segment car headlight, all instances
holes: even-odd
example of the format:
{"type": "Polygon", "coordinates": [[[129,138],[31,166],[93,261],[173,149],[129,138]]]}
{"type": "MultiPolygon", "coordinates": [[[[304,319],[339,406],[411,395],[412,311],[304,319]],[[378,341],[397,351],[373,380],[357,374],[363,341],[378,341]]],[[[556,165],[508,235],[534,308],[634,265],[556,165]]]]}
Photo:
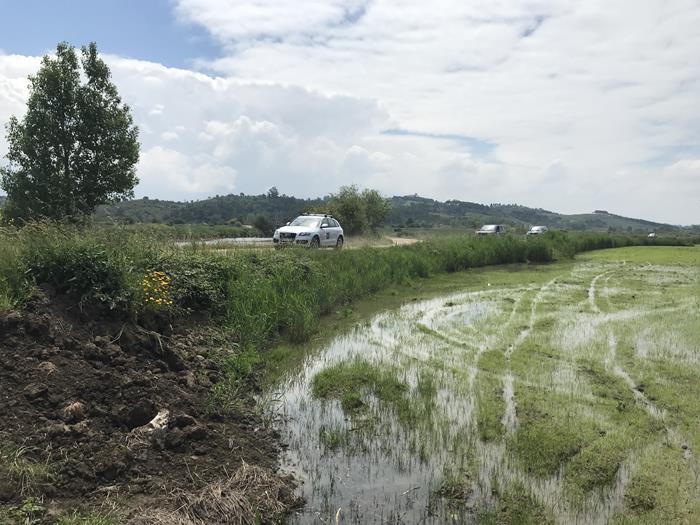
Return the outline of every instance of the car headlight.
{"type": "Polygon", "coordinates": [[[298,237],[302,237],[309,236],[310,234],[310,232],[301,232],[297,234],[298,237]]]}

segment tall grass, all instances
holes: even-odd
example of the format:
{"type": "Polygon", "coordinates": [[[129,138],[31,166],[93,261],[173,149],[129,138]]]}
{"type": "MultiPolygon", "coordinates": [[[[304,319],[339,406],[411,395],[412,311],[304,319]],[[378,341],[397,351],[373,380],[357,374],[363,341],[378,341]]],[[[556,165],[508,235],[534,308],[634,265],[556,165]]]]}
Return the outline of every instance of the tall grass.
{"type": "Polygon", "coordinates": [[[336,307],[391,286],[405,284],[437,274],[496,264],[535,262],[541,263],[572,256],[581,251],[652,243],[682,245],[688,240],[667,237],[650,240],[644,237],[553,233],[538,238],[453,236],[407,246],[373,249],[338,251],[295,250],[242,252],[231,255],[202,254],[127,228],[99,228],[84,230],[47,224],[34,224],[21,230],[0,229],[0,310],[20,306],[36,284],[48,284],[58,292],[74,297],[77,304],[102,306],[117,315],[137,317],[153,309],[174,317],[213,318],[244,346],[260,348],[281,336],[295,342],[305,341],[317,329],[319,317],[336,307]],[[166,273],[170,280],[161,293],[168,296],[167,306],[157,304],[144,284],[150,272],[166,273]]]}

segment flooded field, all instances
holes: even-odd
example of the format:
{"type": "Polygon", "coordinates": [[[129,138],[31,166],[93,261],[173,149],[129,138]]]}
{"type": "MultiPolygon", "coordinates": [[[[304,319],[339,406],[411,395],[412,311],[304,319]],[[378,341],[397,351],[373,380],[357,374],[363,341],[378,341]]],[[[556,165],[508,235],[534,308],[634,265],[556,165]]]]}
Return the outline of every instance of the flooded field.
{"type": "Polygon", "coordinates": [[[485,285],[458,290],[449,295],[410,303],[374,316],[309,353],[301,369],[289,373],[271,391],[280,430],[288,446],[284,467],[298,477],[307,506],[291,519],[291,523],[700,523],[700,463],[695,452],[700,446],[700,254],[699,248],[636,248],[599,252],[570,264],[519,270],[504,280],[498,272],[483,274],[485,285]]]}

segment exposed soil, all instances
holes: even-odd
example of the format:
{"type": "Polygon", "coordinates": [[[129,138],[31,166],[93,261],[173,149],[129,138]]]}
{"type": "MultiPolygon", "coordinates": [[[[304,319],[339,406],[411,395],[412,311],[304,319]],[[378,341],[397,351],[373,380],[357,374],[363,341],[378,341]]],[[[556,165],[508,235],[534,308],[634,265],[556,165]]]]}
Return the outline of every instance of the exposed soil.
{"type": "MultiPolygon", "coordinates": [[[[241,399],[241,407],[234,416],[206,409],[211,388],[223,375],[217,364],[207,357],[207,334],[175,329],[162,322],[157,332],[99,314],[99,320],[61,304],[61,299],[40,292],[22,311],[0,315],[0,446],[23,447],[22,461],[47,465],[49,476],[30,487],[19,477],[0,472],[0,504],[18,504],[29,495],[39,497],[50,510],[44,520],[49,523],[61,512],[98,503],[110,495],[128,503],[123,515],[126,522],[136,515],[143,524],[142,506],[169,512],[183,499],[183,494],[197,494],[212,484],[231,479],[240,466],[254,466],[261,475],[255,479],[274,479],[277,510],[286,509],[295,503],[292,482],[277,476],[278,435],[266,428],[252,411],[254,401],[241,399]]],[[[216,518],[209,523],[239,523],[232,519],[216,518]]]]}

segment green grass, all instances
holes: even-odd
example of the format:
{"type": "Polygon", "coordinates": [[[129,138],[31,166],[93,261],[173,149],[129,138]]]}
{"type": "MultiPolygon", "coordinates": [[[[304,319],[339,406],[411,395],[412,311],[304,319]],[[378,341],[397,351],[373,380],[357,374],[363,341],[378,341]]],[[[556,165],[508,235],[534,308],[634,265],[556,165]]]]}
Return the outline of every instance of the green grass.
{"type": "Polygon", "coordinates": [[[551,397],[537,389],[517,389],[518,405],[517,413],[519,422],[519,430],[508,442],[508,447],[526,471],[538,477],[546,477],[554,475],[572,458],[597,437],[599,431],[595,424],[570,414],[563,416],[555,411],[551,412],[544,410],[557,402],[551,397]]]}
{"type": "Polygon", "coordinates": [[[322,445],[328,449],[334,450],[349,444],[350,440],[349,432],[347,430],[337,427],[323,427],[319,432],[319,440],[322,445]]]}
{"type": "Polygon", "coordinates": [[[628,247],[622,248],[612,251],[598,251],[586,254],[582,259],[587,260],[604,262],[605,261],[625,261],[629,263],[643,264],[648,263],[663,265],[692,265],[696,266],[700,265],[700,246],[679,246],[675,247],[663,246],[646,246],[642,247],[628,247]]]}
{"type": "Polygon", "coordinates": [[[478,518],[479,523],[491,525],[510,525],[514,524],[523,525],[530,525],[551,524],[555,523],[554,518],[544,505],[540,504],[520,483],[512,483],[503,494],[501,494],[496,507],[493,511],[481,513],[478,518]]]}
{"type": "Polygon", "coordinates": [[[313,394],[319,398],[340,400],[343,408],[348,414],[353,414],[365,408],[366,404],[363,398],[367,395],[373,395],[381,402],[393,408],[400,418],[406,420],[411,418],[411,409],[407,395],[408,386],[398,379],[393,371],[381,368],[362,359],[343,363],[327,368],[316,375],[313,380],[313,394]]]}
{"type": "Polygon", "coordinates": [[[56,525],[118,525],[119,521],[113,514],[102,512],[93,512],[81,513],[76,511],[70,514],[58,518],[56,525]]]}

